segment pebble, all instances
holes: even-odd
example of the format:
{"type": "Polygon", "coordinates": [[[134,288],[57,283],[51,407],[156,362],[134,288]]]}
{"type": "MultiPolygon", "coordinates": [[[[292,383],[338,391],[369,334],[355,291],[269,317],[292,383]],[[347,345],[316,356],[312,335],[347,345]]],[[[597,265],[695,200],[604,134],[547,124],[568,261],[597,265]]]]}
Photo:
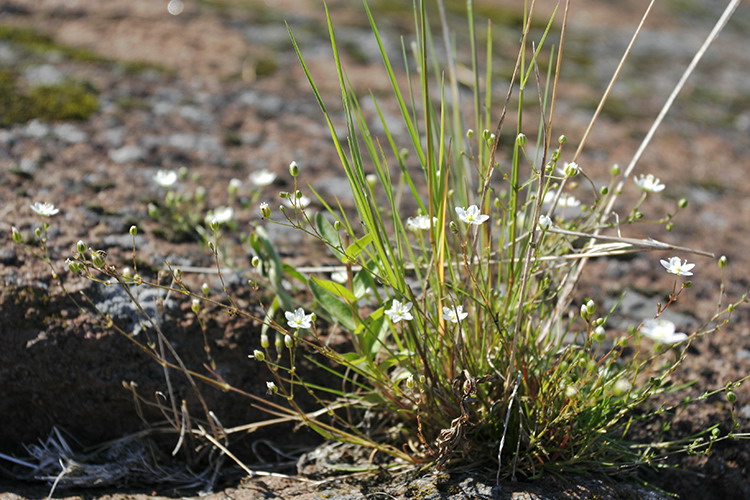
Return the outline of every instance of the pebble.
{"type": "Polygon", "coordinates": [[[30,86],[51,86],[60,84],[64,78],[63,72],[56,67],[50,64],[45,64],[43,65],[27,67],[24,72],[24,77],[30,86]]]}
{"type": "Polygon", "coordinates": [[[57,137],[63,141],[71,144],[80,143],[88,140],[88,134],[71,124],[64,123],[54,127],[53,132],[57,137]]]}
{"type": "Polygon", "coordinates": [[[143,148],[133,145],[130,145],[109,151],[108,155],[111,160],[116,163],[129,163],[141,160],[146,157],[146,152],[143,148]]]}

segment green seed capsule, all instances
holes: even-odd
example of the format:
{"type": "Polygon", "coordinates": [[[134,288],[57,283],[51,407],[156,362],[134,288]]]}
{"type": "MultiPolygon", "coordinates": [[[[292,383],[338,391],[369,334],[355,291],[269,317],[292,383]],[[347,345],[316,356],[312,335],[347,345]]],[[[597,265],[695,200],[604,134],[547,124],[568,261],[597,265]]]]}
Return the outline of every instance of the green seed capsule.
{"type": "Polygon", "coordinates": [[[736,393],[735,393],[732,391],[727,391],[726,394],[726,399],[731,403],[735,403],[737,399],[736,393]]]}

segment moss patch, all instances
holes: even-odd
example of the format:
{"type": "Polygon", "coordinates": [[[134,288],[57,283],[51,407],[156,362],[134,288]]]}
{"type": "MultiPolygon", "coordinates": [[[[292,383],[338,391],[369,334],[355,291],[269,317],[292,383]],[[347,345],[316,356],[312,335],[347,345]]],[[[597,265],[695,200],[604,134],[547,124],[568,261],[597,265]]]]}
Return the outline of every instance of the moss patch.
{"type": "Polygon", "coordinates": [[[27,90],[21,89],[17,81],[17,75],[9,70],[0,70],[0,127],[6,127],[18,123],[24,123],[30,120],[37,118],[47,121],[58,121],[71,120],[82,121],[87,119],[99,109],[99,104],[97,92],[89,83],[69,80],[58,84],[33,87],[27,90]]]}

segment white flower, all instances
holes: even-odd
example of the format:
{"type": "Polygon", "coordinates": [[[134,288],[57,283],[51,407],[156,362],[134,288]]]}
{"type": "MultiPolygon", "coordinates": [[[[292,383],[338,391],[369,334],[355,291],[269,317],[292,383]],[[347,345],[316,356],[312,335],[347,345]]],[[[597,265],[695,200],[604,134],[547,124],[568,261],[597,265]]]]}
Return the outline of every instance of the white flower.
{"type": "Polygon", "coordinates": [[[665,185],[661,183],[660,179],[651,174],[641,175],[634,178],[634,181],[639,188],[647,192],[657,193],[665,189],[665,185]]]}
{"type": "Polygon", "coordinates": [[[212,222],[217,224],[221,224],[226,223],[232,220],[233,216],[233,208],[224,206],[216,209],[208,214],[206,218],[207,222],[212,222]]]}
{"type": "Polygon", "coordinates": [[[470,224],[479,225],[489,219],[489,216],[485,214],[480,214],[478,207],[476,205],[472,205],[465,209],[461,207],[456,207],[455,210],[460,220],[466,223],[470,224]]]}
{"type": "MultiPolygon", "coordinates": [[[[566,194],[562,193],[558,200],[558,207],[563,208],[574,208],[580,206],[581,202],[571,195],[566,194]]],[[[543,201],[544,204],[548,204],[553,202],[555,197],[555,192],[549,190],[545,195],[543,201]]]]}
{"type": "Polygon", "coordinates": [[[297,308],[293,313],[288,311],[285,312],[285,316],[288,324],[291,328],[298,329],[302,328],[306,329],[311,327],[312,323],[312,314],[305,314],[304,308],[297,308]]]}
{"type": "Polygon", "coordinates": [[[685,260],[683,263],[678,257],[671,257],[668,261],[660,260],[661,265],[665,268],[668,273],[674,274],[680,276],[692,276],[691,268],[694,268],[695,264],[690,264],[685,260]]]}
{"type": "Polygon", "coordinates": [[[285,205],[291,208],[303,209],[310,205],[311,201],[308,197],[303,195],[299,198],[297,198],[293,195],[284,200],[285,205]]]}
{"type": "Polygon", "coordinates": [[[432,221],[429,216],[425,215],[420,215],[416,217],[408,217],[406,223],[407,229],[414,231],[429,230],[431,226],[437,223],[437,218],[433,216],[432,221]]]}
{"type": "Polygon", "coordinates": [[[568,178],[574,177],[580,173],[581,169],[576,162],[566,162],[564,166],[563,171],[564,175],[568,178]]]}
{"type": "Polygon", "coordinates": [[[153,178],[156,183],[160,186],[165,188],[172,186],[176,182],[178,178],[178,174],[174,171],[162,170],[158,170],[153,178]]]}
{"type": "Polygon", "coordinates": [[[393,299],[392,304],[390,309],[383,311],[390,319],[394,323],[404,320],[408,321],[413,319],[413,315],[409,312],[413,306],[412,302],[407,302],[402,304],[399,300],[393,299]]]}
{"type": "Polygon", "coordinates": [[[686,333],[675,332],[675,324],[670,321],[662,319],[650,319],[643,322],[640,331],[644,336],[648,337],[657,342],[662,343],[672,344],[680,342],[684,340],[688,337],[686,333]]]}
{"type": "Polygon", "coordinates": [[[332,280],[343,284],[348,282],[348,275],[347,271],[343,270],[341,271],[336,271],[332,273],[331,274],[331,278],[332,280]]]}
{"type": "Polygon", "coordinates": [[[272,184],[275,180],[277,176],[272,172],[266,169],[263,169],[253,172],[249,175],[249,179],[251,183],[258,187],[264,187],[272,184]]]}
{"type": "Polygon", "coordinates": [[[46,202],[36,202],[29,206],[34,212],[41,216],[46,217],[50,217],[60,212],[53,204],[46,202]]]}
{"type": "Polygon", "coordinates": [[[229,182],[228,186],[228,190],[236,192],[241,186],[242,188],[242,182],[241,180],[236,178],[232,178],[229,182]]]}
{"type": "Polygon", "coordinates": [[[459,323],[468,316],[468,313],[464,312],[462,305],[451,307],[443,306],[443,318],[451,322],[455,323],[459,323]]]}
{"type": "Polygon", "coordinates": [[[546,215],[545,216],[544,214],[539,216],[538,224],[542,230],[546,230],[550,228],[553,224],[552,219],[546,215]]]}

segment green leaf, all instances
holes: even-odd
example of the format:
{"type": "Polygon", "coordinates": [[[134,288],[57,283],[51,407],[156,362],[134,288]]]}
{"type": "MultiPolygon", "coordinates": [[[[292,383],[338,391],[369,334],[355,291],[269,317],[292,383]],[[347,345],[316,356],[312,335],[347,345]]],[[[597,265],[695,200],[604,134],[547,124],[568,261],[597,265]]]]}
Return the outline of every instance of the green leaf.
{"type": "Polygon", "coordinates": [[[359,325],[355,332],[360,338],[360,350],[371,360],[382,345],[378,341],[388,331],[388,324],[385,320],[384,313],[384,306],[375,311],[365,319],[364,323],[359,325]]]}
{"type": "Polygon", "coordinates": [[[342,285],[333,281],[325,280],[315,277],[311,277],[312,281],[323,288],[350,303],[354,303],[357,301],[357,297],[349,289],[342,285]]]}
{"type": "Polygon", "coordinates": [[[365,248],[372,240],[372,234],[368,233],[347,247],[345,253],[347,257],[351,260],[355,260],[362,252],[365,248]]]}
{"type": "Polygon", "coordinates": [[[329,291],[317,282],[312,279],[309,283],[310,288],[314,296],[321,306],[334,320],[338,322],[350,331],[354,331],[358,323],[355,319],[352,308],[348,305],[340,300],[335,294],[329,291]]]}
{"type": "Polygon", "coordinates": [[[368,289],[375,289],[375,283],[369,270],[364,268],[355,274],[352,285],[353,285],[353,292],[355,297],[359,300],[367,293],[368,289]]]}

